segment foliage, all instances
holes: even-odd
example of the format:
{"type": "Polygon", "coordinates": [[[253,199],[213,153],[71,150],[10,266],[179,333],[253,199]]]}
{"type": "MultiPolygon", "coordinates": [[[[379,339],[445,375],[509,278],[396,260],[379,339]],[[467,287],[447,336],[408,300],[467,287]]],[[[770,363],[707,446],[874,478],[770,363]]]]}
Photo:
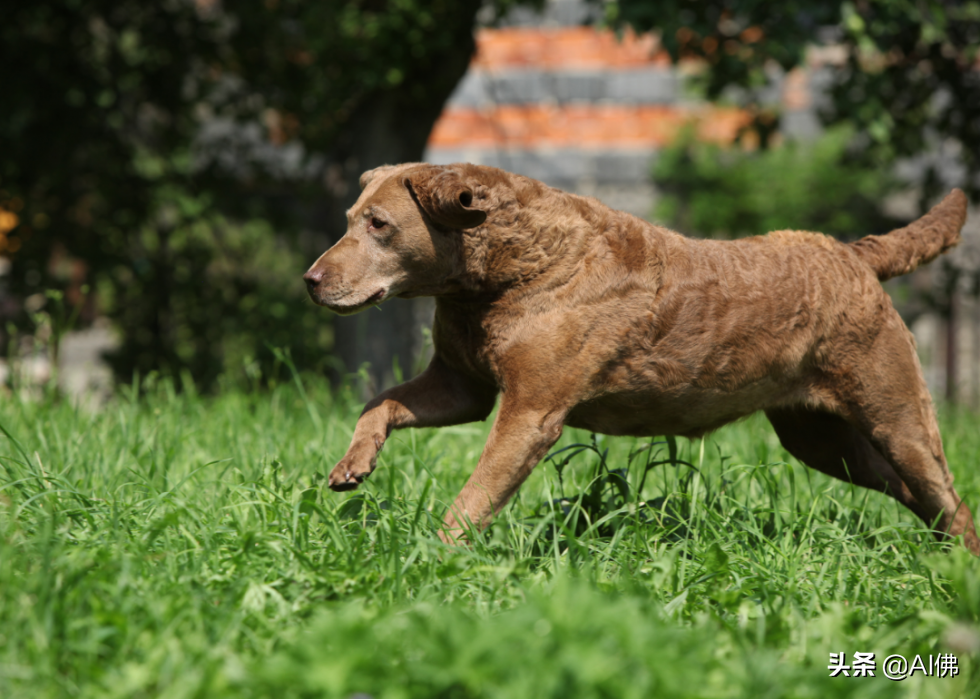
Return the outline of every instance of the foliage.
{"type": "Polygon", "coordinates": [[[6,4],[0,24],[0,62],[17,70],[5,70],[4,93],[5,118],[0,125],[0,205],[18,216],[18,224],[4,240],[5,251],[14,257],[14,281],[33,289],[46,287],[46,261],[53,248],[62,247],[82,260],[112,264],[125,260],[122,240],[148,217],[157,176],[139,167],[139,155],[149,149],[170,155],[186,144],[196,127],[190,107],[204,96],[200,70],[215,54],[214,28],[197,16],[191,3],[75,2],[68,0],[6,4]]]}
{"type": "Polygon", "coordinates": [[[444,87],[436,78],[444,77],[438,65],[462,46],[464,63],[473,51],[472,29],[478,2],[451,0],[398,0],[331,3],[310,3],[299,0],[276,0],[234,8],[235,31],[229,35],[228,48],[234,58],[223,67],[248,87],[222,106],[229,110],[241,109],[248,119],[255,114],[250,102],[259,93],[268,107],[277,111],[274,139],[298,139],[316,154],[331,151],[339,133],[379,93],[406,86],[406,98],[416,103],[436,102],[438,108],[455,83],[444,87]]]}
{"type": "Polygon", "coordinates": [[[195,175],[186,159],[203,122],[223,114],[251,120],[264,116],[274,142],[297,137],[315,152],[326,151],[354,110],[380,92],[411,81],[411,98],[424,101],[434,86],[424,79],[462,33],[471,49],[472,3],[412,1],[331,3],[265,2],[218,9],[216,3],[76,2],[72,0],[45,0],[6,7],[2,24],[4,65],[20,67],[6,76],[4,95],[7,117],[0,126],[0,176],[4,190],[1,205],[17,214],[20,224],[11,236],[37,247],[64,244],[70,253],[84,259],[97,251],[113,260],[119,241],[151,214],[153,193],[161,179],[191,181],[198,187],[215,184],[195,175]],[[48,231],[35,239],[38,228],[48,231]]]}
{"type": "MultiPolygon", "coordinates": [[[[916,156],[944,145],[948,139],[957,145],[956,159],[965,169],[961,184],[974,202],[980,200],[980,123],[976,117],[976,106],[980,101],[980,80],[975,69],[980,55],[980,2],[911,2],[907,0],[891,0],[872,3],[841,4],[842,27],[849,50],[844,71],[832,88],[833,105],[829,118],[851,120],[867,138],[867,152],[876,162],[890,162],[898,157],[916,156]]],[[[927,173],[922,201],[943,187],[933,162],[927,173]]]]}
{"type": "Polygon", "coordinates": [[[308,262],[274,233],[266,219],[232,220],[215,211],[206,195],[193,196],[178,188],[162,186],[154,194],[157,214],[153,222],[145,224],[128,241],[128,264],[120,264],[105,273],[101,298],[105,312],[129,330],[108,358],[118,376],[129,377],[157,372],[176,377],[186,371],[201,388],[209,389],[221,376],[268,381],[278,360],[272,347],[292,347],[292,360],[307,368],[327,369],[330,356],[322,349],[331,346],[330,327],[314,314],[299,273],[308,262]]]}
{"type": "MultiPolygon", "coordinates": [[[[963,550],[936,544],[913,517],[889,499],[827,478],[790,460],[761,417],[725,428],[706,440],[670,444],[589,436],[570,429],[555,449],[594,444],[557,470],[543,463],[485,536],[466,549],[446,549],[435,536],[442,514],[474,465],[488,433],[488,424],[395,433],[380,456],[379,469],[359,492],[343,495],[324,490],[322,474],[345,452],[360,406],[317,380],[299,377],[262,394],[228,390],[209,400],[159,379],[129,390],[96,412],[12,395],[0,404],[0,587],[0,695],[7,697],[349,697],[361,691],[375,697],[612,696],[812,697],[835,696],[976,696],[977,689],[978,562],[963,550]],[[828,678],[828,653],[842,651],[886,654],[957,653],[960,676],[909,680],[828,678]],[[626,466],[624,491],[589,505],[595,482],[626,466]]],[[[973,466],[980,441],[973,414],[942,415],[947,455],[966,503],[980,503],[980,481],[973,466]]]]}
{"type": "MultiPolygon", "coordinates": [[[[730,86],[745,89],[749,107],[757,111],[756,125],[766,137],[774,131],[776,114],[759,103],[759,89],[770,83],[772,63],[786,71],[804,65],[807,47],[826,39],[843,50],[843,65],[832,71],[831,102],[822,115],[826,124],[849,122],[856,127],[867,162],[883,167],[900,157],[918,156],[951,139],[957,144],[956,159],[965,169],[960,183],[975,202],[980,198],[980,122],[975,117],[976,104],[980,104],[980,85],[975,68],[980,49],[980,2],[873,0],[826,2],[803,0],[775,4],[758,0],[695,2],[680,0],[653,3],[648,0],[619,0],[609,7],[612,22],[660,32],[664,46],[674,59],[693,56],[706,62],[703,80],[709,100],[718,98],[730,86]]],[[[934,197],[939,186],[934,170],[925,179],[924,202],[934,197]]]]}
{"type": "Polygon", "coordinates": [[[826,132],[813,142],[790,142],[764,150],[748,151],[698,141],[691,130],[684,131],[676,142],[661,152],[654,167],[654,182],[663,195],[657,202],[655,217],[684,232],[733,237],[786,229],[813,230],[847,238],[888,231],[895,224],[879,214],[879,202],[896,187],[893,179],[872,168],[848,161],[847,152],[852,133],[849,129],[838,128],[826,132]]]}
{"type": "Polygon", "coordinates": [[[628,24],[638,29],[658,31],[662,47],[676,60],[695,58],[707,63],[709,70],[701,76],[707,98],[716,101],[731,84],[746,88],[761,88],[769,82],[768,67],[773,62],[786,72],[804,62],[807,46],[816,41],[819,28],[837,24],[841,4],[800,1],[773,4],[762,0],[701,2],[674,0],[654,3],[646,0],[619,0],[607,7],[607,20],[619,24],[628,24]]]}
{"type": "MultiPolygon", "coordinates": [[[[204,328],[227,328],[233,317],[250,318],[234,330],[253,347],[267,342],[266,327],[285,324],[281,303],[295,301],[294,287],[313,250],[320,251],[330,235],[312,241],[297,234],[302,227],[318,227],[317,208],[324,199],[323,180],[343,198],[350,189],[327,165],[333,155],[345,162],[344,150],[378,103],[406,124],[417,111],[427,115],[406,149],[419,159],[426,135],[473,51],[472,27],[479,2],[392,0],[305,4],[289,0],[249,3],[40,0],[6,5],[0,15],[0,62],[8,68],[4,84],[5,119],[0,122],[0,253],[13,258],[8,291],[21,298],[52,288],[64,290],[79,281],[59,274],[51,256],[81,261],[88,285],[113,299],[105,307],[126,338],[117,365],[126,380],[134,367],[189,371],[205,386],[229,358],[221,355],[213,333],[199,333],[204,328]],[[298,158],[287,167],[271,167],[254,153],[293,141],[298,158]],[[271,266],[293,265],[288,282],[264,269],[267,254],[287,245],[306,255],[302,261],[286,256],[271,266]],[[254,288],[279,301],[234,307],[227,296],[240,287],[254,288]],[[172,210],[192,201],[196,221],[171,222],[172,210]],[[227,241],[242,234],[253,242],[229,256],[227,241]],[[218,267],[223,289],[203,288],[218,267]],[[213,138],[216,124],[235,138],[213,138]]],[[[308,330],[308,306],[290,303],[287,314],[298,331],[308,330]]],[[[407,136],[395,129],[386,138],[388,147],[407,136]]],[[[30,327],[23,311],[13,319],[30,327]]],[[[329,345],[310,348],[322,355],[329,345]]],[[[305,343],[324,333],[308,333],[305,343]]]]}

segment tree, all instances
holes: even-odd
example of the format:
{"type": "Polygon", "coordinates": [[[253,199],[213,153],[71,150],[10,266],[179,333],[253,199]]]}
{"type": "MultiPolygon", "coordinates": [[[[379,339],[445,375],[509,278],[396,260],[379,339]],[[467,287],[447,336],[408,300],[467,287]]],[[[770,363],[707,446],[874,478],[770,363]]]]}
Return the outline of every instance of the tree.
{"type": "Polygon", "coordinates": [[[0,205],[17,218],[0,245],[14,259],[13,278],[18,290],[31,291],[51,285],[46,263],[53,250],[60,248],[98,267],[123,261],[127,233],[147,218],[157,178],[145,166],[148,153],[175,153],[192,138],[195,126],[191,108],[202,96],[198,68],[214,57],[214,30],[186,3],[155,3],[54,0],[5,4],[0,17],[0,63],[5,66],[3,89],[4,119],[0,120],[0,205]]]}
{"type": "MultiPolygon", "coordinates": [[[[964,168],[961,184],[973,201],[980,201],[980,125],[976,105],[980,104],[980,76],[976,69],[980,46],[980,3],[948,0],[870,0],[827,2],[808,0],[774,3],[757,0],[671,0],[655,3],[648,0],[617,0],[609,6],[608,17],[616,25],[658,31],[665,48],[675,60],[696,56],[707,66],[701,80],[708,99],[717,99],[730,87],[742,88],[744,104],[755,112],[755,128],[766,135],[774,129],[778,115],[758,103],[759,90],[770,81],[769,66],[776,65],[787,71],[804,64],[807,47],[826,39],[843,50],[844,62],[832,75],[831,102],[821,115],[826,125],[848,122],[860,136],[853,145],[865,159],[880,166],[891,165],[898,158],[918,156],[948,138],[959,143],[957,158],[964,168]]],[[[924,179],[923,204],[938,193],[939,184],[933,169],[924,179]]]]}
{"type": "MultiPolygon", "coordinates": [[[[215,344],[236,323],[248,333],[251,354],[261,354],[266,343],[291,336],[301,346],[330,321],[298,303],[304,267],[343,231],[343,211],[355,199],[359,172],[384,163],[420,159],[428,134],[451,90],[465,71],[474,49],[472,32],[480,0],[360,0],[342,3],[308,3],[286,0],[219,5],[213,0],[143,3],[132,0],[41,0],[6,4],[0,16],[0,62],[5,66],[4,119],[0,121],[0,251],[12,258],[11,290],[20,297],[69,283],[50,262],[52,255],[82,261],[105,309],[123,330],[123,345],[116,359],[117,374],[126,379],[135,371],[190,369],[195,378],[209,383],[221,372],[223,359],[215,344]],[[222,120],[246,128],[261,122],[270,141],[302,144],[303,163],[291,173],[272,173],[246,158],[217,158],[201,145],[202,126],[222,120]],[[265,220],[281,231],[313,227],[318,234],[292,237],[307,259],[297,263],[290,304],[284,313],[258,289],[269,287],[267,256],[276,253],[261,230],[265,220]]],[[[334,347],[351,371],[366,359],[378,376],[397,354],[406,369],[411,355],[405,309],[391,308],[351,322],[367,328],[336,323],[334,347]]]]}

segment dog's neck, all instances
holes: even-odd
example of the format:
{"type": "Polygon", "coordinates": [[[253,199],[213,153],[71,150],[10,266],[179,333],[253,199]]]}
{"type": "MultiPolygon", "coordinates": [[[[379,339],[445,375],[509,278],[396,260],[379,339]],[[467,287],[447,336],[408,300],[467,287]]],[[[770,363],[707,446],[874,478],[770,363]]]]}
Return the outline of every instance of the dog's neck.
{"type": "Polygon", "coordinates": [[[458,279],[467,290],[483,292],[514,291],[548,280],[549,284],[559,284],[572,275],[596,232],[596,202],[592,201],[592,207],[582,205],[582,198],[553,189],[533,180],[516,177],[505,187],[500,185],[476,193],[482,206],[489,210],[485,225],[462,233],[462,269],[458,279]]]}
{"type": "Polygon", "coordinates": [[[488,211],[486,224],[462,234],[460,268],[453,281],[453,291],[444,295],[460,303],[489,304],[505,299],[511,300],[568,285],[576,278],[601,266],[617,265],[627,272],[634,268],[655,265],[660,258],[657,242],[663,235],[675,235],[628,214],[611,209],[594,199],[570,194],[515,175],[506,192],[484,191],[477,195],[488,211]]]}

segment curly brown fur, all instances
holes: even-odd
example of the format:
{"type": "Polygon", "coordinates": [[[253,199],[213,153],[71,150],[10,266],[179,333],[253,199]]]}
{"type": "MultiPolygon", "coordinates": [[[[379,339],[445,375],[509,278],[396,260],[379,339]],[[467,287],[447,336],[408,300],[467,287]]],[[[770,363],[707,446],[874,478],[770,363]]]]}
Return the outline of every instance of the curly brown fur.
{"type": "Polygon", "coordinates": [[[521,176],[484,166],[404,164],[364,173],[364,192],[348,214],[348,234],[313,265],[305,276],[313,300],[341,313],[355,312],[393,296],[435,296],[434,359],[421,376],[381,394],[365,406],[347,453],[329,476],[332,489],[353,489],[372,472],[379,451],[393,428],[457,424],[486,418],[499,395],[500,410],[475,471],[446,516],[445,540],[457,540],[467,523],[485,527],[568,425],[615,435],[699,435],[759,410],[765,411],[786,448],[810,467],[895,497],[942,535],[962,535],[969,550],[980,553],[972,516],[953,488],[932,406],[909,333],[878,280],[906,272],[955,244],[965,217],[965,198],[957,189],[922,219],[893,233],[846,244],[816,233],[786,231],[735,241],[695,240],[521,176]]]}

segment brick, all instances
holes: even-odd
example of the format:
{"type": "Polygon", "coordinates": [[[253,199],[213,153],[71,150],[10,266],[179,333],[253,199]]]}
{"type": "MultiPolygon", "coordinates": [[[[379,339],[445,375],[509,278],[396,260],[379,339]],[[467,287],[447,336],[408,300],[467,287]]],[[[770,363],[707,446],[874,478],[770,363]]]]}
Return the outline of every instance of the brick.
{"type": "Polygon", "coordinates": [[[613,32],[597,30],[589,27],[539,28],[515,27],[509,28],[479,30],[476,35],[477,49],[473,64],[487,70],[522,67],[529,68],[591,69],[637,67],[653,65],[668,66],[670,62],[669,56],[661,48],[657,39],[651,34],[637,35],[632,32],[625,32],[621,42],[613,32]]]}
{"type": "Polygon", "coordinates": [[[699,136],[707,140],[725,143],[732,141],[740,128],[747,123],[748,115],[743,110],[706,105],[693,108],[662,105],[531,104],[527,105],[500,105],[483,109],[461,108],[446,108],[429,138],[429,147],[446,148],[478,147],[535,148],[575,145],[586,147],[636,147],[657,148],[669,143],[681,125],[690,120],[696,121],[699,136]]]}

